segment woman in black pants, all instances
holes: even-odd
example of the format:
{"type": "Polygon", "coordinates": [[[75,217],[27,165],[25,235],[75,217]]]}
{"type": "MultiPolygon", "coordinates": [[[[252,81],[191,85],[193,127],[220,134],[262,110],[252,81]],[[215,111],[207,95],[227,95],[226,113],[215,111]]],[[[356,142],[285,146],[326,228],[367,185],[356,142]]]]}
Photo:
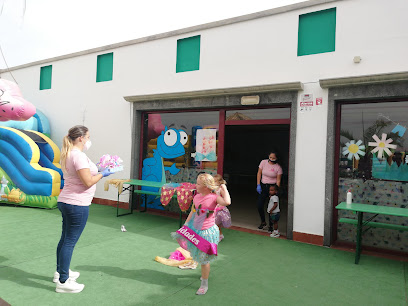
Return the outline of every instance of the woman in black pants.
{"type": "Polygon", "coordinates": [[[261,219],[261,223],[258,227],[258,229],[264,229],[267,225],[265,221],[265,206],[266,199],[269,199],[269,187],[271,184],[275,184],[280,187],[282,174],[283,172],[281,166],[277,162],[277,157],[276,152],[272,151],[268,154],[268,159],[262,160],[259,166],[257,174],[257,189],[256,189],[259,194],[257,204],[258,212],[261,219]]]}

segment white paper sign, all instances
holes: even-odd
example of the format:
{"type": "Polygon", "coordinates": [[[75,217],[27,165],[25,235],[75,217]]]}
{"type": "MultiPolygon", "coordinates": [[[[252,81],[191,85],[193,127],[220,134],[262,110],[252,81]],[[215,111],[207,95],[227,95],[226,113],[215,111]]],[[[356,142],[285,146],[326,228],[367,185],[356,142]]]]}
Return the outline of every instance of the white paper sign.
{"type": "Polygon", "coordinates": [[[196,137],[196,150],[195,161],[217,161],[216,150],[216,129],[198,129],[196,137]]]}

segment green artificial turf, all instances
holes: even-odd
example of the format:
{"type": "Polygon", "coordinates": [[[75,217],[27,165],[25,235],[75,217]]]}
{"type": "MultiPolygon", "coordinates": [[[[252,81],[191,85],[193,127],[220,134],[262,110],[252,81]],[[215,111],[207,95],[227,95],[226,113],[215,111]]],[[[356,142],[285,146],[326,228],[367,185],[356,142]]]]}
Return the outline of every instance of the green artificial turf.
{"type": "Polygon", "coordinates": [[[82,272],[78,282],[86,284],[83,292],[76,294],[55,294],[55,285],[52,281],[56,258],[55,253],[61,232],[61,217],[59,211],[21,207],[0,206],[0,298],[12,305],[161,305],[375,305],[406,305],[408,267],[406,263],[362,255],[359,266],[354,264],[354,253],[224,229],[225,239],[220,243],[218,260],[211,264],[209,290],[205,296],[195,296],[200,283],[200,269],[186,270],[163,265],[154,261],[155,256],[167,257],[179,246],[170,237],[170,232],[177,230],[179,220],[140,212],[117,218],[115,208],[92,204],[87,225],[75,249],[70,269],[82,272]],[[121,232],[120,228],[123,223],[128,232],[121,232]]]}

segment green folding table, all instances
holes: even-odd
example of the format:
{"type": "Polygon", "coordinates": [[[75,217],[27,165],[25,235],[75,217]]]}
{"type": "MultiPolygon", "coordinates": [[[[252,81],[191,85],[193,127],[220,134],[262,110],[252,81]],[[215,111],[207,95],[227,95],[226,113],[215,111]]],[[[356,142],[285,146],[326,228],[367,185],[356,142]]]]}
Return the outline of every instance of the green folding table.
{"type": "MultiPolygon", "coordinates": [[[[130,186],[126,186],[128,187],[123,186],[122,192],[128,190],[132,193],[132,198],[129,205],[130,209],[130,212],[122,214],[119,214],[119,198],[120,194],[118,189],[117,213],[117,217],[132,214],[134,209],[134,205],[133,194],[139,194],[140,196],[144,195],[145,201],[144,200],[145,206],[144,210],[139,211],[142,212],[147,212],[147,196],[150,195],[159,196],[160,198],[161,193],[161,189],[166,182],[159,182],[143,180],[131,179],[132,180],[122,183],[130,186]],[[144,190],[140,189],[136,189],[135,187],[148,187],[159,188],[158,192],[144,190]]],[[[180,211],[180,228],[182,224],[182,211],[180,211]]],[[[176,198],[176,193],[172,196],[176,198]]]]}
{"type": "Polygon", "coordinates": [[[357,225],[356,238],[356,245],[355,264],[358,264],[359,262],[361,252],[363,227],[367,227],[369,228],[374,227],[392,229],[403,231],[408,231],[408,226],[394,224],[374,222],[373,220],[379,215],[388,215],[404,217],[408,217],[408,208],[393,207],[359,203],[355,203],[347,204],[346,202],[342,202],[336,206],[336,209],[343,210],[353,211],[357,213],[357,220],[354,219],[344,218],[339,219],[339,222],[342,222],[357,225]],[[363,213],[370,213],[375,214],[367,219],[363,220],[363,213]]]}
{"type": "Polygon", "coordinates": [[[134,207],[133,195],[135,194],[144,195],[145,199],[145,209],[140,211],[142,212],[146,212],[147,210],[146,199],[147,201],[147,196],[150,195],[160,196],[161,192],[161,189],[164,184],[163,182],[159,182],[144,180],[131,179],[130,181],[122,183],[124,184],[122,185],[130,185],[128,186],[123,186],[122,192],[127,190],[131,192],[132,198],[129,205],[130,209],[130,212],[123,214],[119,214],[119,198],[120,194],[118,189],[117,213],[117,217],[126,215],[134,213],[133,212],[134,207]],[[137,189],[137,187],[148,187],[159,188],[158,192],[149,191],[145,190],[137,189]]]}

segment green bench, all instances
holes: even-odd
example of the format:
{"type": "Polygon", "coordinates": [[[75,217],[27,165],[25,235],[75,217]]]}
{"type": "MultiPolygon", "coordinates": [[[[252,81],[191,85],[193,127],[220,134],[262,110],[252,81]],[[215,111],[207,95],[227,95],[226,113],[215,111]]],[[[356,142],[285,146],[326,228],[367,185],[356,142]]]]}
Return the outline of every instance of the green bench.
{"type": "Polygon", "coordinates": [[[146,212],[147,210],[147,196],[150,195],[156,196],[160,197],[161,195],[161,187],[158,192],[149,191],[137,189],[135,190],[134,191],[135,194],[144,195],[145,197],[145,202],[144,200],[145,206],[144,210],[139,211],[142,212],[146,212]]]}
{"type": "MultiPolygon", "coordinates": [[[[408,231],[408,226],[401,225],[395,224],[383,223],[371,221],[363,223],[363,226],[366,226],[374,228],[381,228],[397,230],[402,231],[408,231]]],[[[341,223],[345,223],[349,224],[358,225],[358,220],[356,219],[344,218],[340,218],[339,221],[341,223]]]]}
{"type": "MultiPolygon", "coordinates": [[[[141,212],[146,212],[147,210],[147,196],[150,195],[156,196],[160,197],[161,196],[161,192],[162,188],[160,187],[159,191],[157,192],[143,190],[137,189],[136,188],[133,192],[140,195],[145,195],[145,206],[144,210],[140,211],[141,212]]],[[[177,195],[175,192],[173,196],[171,197],[176,199],[177,195]]]]}
{"type": "MultiPolygon", "coordinates": [[[[141,180],[132,179],[127,182],[124,182],[123,185],[129,185],[128,187],[123,186],[122,190],[120,192],[118,188],[117,212],[117,217],[126,215],[131,214],[133,213],[134,203],[133,194],[136,194],[140,196],[145,195],[145,204],[146,202],[147,195],[151,195],[160,196],[162,186],[166,183],[160,182],[141,180]],[[131,192],[132,196],[129,207],[130,211],[130,212],[123,214],[119,214],[119,199],[120,193],[127,190],[131,192]],[[140,187],[148,187],[159,188],[159,191],[157,192],[150,191],[138,189],[136,189],[140,187]]],[[[140,212],[145,212],[147,209],[147,205],[145,205],[145,209],[140,212]]]]}

